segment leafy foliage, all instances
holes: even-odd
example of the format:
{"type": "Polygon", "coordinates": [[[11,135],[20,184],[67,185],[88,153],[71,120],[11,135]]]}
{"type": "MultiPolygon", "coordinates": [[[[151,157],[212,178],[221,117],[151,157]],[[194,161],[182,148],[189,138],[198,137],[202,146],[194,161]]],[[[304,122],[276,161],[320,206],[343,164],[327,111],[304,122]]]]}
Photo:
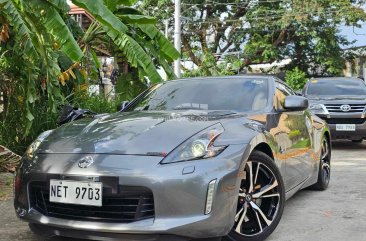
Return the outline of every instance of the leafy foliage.
{"type": "Polygon", "coordinates": [[[119,97],[115,99],[110,100],[107,96],[94,94],[90,95],[84,91],[78,91],[74,93],[74,94],[72,102],[73,106],[83,109],[87,109],[91,110],[96,113],[111,113],[116,112],[118,105],[122,102],[120,98],[119,97]]]}
{"type": "Polygon", "coordinates": [[[63,103],[68,103],[99,112],[114,112],[120,100],[118,94],[115,102],[110,102],[104,97],[86,95],[86,90],[92,80],[98,79],[101,66],[97,57],[97,53],[102,53],[122,59],[130,65],[136,72],[133,81],[136,88],[128,98],[132,98],[138,90],[146,88],[145,75],[152,82],[162,81],[156,69],[158,65],[162,66],[168,74],[169,78],[175,78],[170,63],[180,56],[171,43],[159,32],[155,26],[156,21],[154,17],[145,16],[139,11],[131,7],[137,1],[133,0],[73,0],[75,4],[87,10],[96,19],[85,33],[68,14],[70,9],[66,0],[0,0],[0,93],[3,98],[3,110],[0,114],[0,144],[7,146],[18,153],[22,153],[30,142],[43,131],[57,127],[57,113],[63,103]]]}
{"type": "MultiPolygon", "coordinates": [[[[19,76],[12,76],[13,72],[2,72],[2,79],[6,81],[2,87],[3,93],[9,97],[11,93],[11,89],[16,88],[19,83],[23,83],[20,95],[25,96],[24,102],[27,124],[25,131],[27,133],[30,129],[34,116],[30,109],[41,95],[46,95],[50,108],[53,112],[57,111],[55,102],[61,100],[62,96],[59,90],[58,76],[60,75],[60,69],[57,63],[58,55],[58,48],[75,61],[80,60],[83,56],[82,52],[73,37],[67,26],[61,17],[56,7],[48,2],[39,0],[30,1],[0,0],[0,15],[3,16],[4,22],[12,27],[11,30],[15,37],[10,44],[11,48],[8,49],[9,46],[2,46],[2,52],[8,50],[13,52],[16,56],[17,60],[24,64],[21,68],[28,67],[20,70],[19,76]],[[40,85],[41,90],[36,91],[40,85]],[[19,78],[18,80],[14,81],[15,78],[19,78]],[[24,51],[17,51],[20,49],[24,51]]],[[[57,7],[63,8],[60,4],[57,7]]]]}
{"type": "Polygon", "coordinates": [[[117,83],[116,87],[115,85],[116,91],[116,95],[120,101],[116,104],[120,104],[123,101],[127,100],[130,101],[140,93],[145,90],[147,89],[147,84],[137,80],[134,77],[134,73],[130,73],[128,74],[122,75],[118,78],[117,83]]]}
{"type": "MultiPolygon", "coordinates": [[[[104,5],[103,1],[99,0],[72,0],[75,4],[87,10],[96,18],[99,26],[96,26],[98,35],[102,35],[107,34],[130,64],[133,67],[137,68],[147,76],[153,82],[158,82],[162,80],[151,57],[151,54],[159,61],[168,74],[170,78],[174,78],[170,67],[166,61],[170,62],[179,57],[179,54],[172,45],[151,22],[151,18],[147,18],[135,11],[129,11],[125,8],[120,8],[120,6],[114,4],[110,1],[108,1],[108,5],[104,5]],[[143,31],[141,32],[136,32],[137,28],[143,31]],[[161,54],[157,56],[157,55],[153,53],[161,52],[161,54]],[[115,15],[112,11],[113,11],[117,14],[115,15]]],[[[92,39],[95,39],[95,34],[92,39]]]]}
{"type": "MultiPolygon", "coordinates": [[[[317,0],[247,1],[228,0],[224,1],[182,0],[183,23],[182,50],[185,59],[191,61],[197,66],[201,67],[208,53],[214,55],[216,62],[228,61],[232,63],[240,62],[240,71],[252,64],[263,63],[271,63],[285,59],[293,60],[285,69],[292,69],[297,66],[308,75],[339,75],[344,67],[344,58],[341,46],[346,46],[350,44],[340,33],[338,29],[340,25],[360,27],[360,23],[366,21],[366,14],[363,8],[364,0],[329,0],[321,1],[317,0]],[[230,61],[226,56],[231,56],[230,61]]],[[[144,12],[153,16],[157,16],[162,30],[166,21],[173,23],[174,2],[168,0],[143,0],[140,7],[144,12]]],[[[203,76],[216,73],[208,71],[202,71],[203,76]]],[[[170,32],[174,31],[171,26],[170,32]]]]}
{"type": "Polygon", "coordinates": [[[290,70],[286,72],[285,80],[289,86],[295,90],[302,90],[305,85],[307,81],[306,74],[297,67],[296,67],[292,70],[290,70]]]}
{"type": "Polygon", "coordinates": [[[211,53],[206,53],[203,58],[202,61],[201,65],[196,68],[192,70],[185,69],[184,73],[184,77],[189,77],[210,76],[221,76],[234,75],[236,74],[238,69],[231,65],[226,64],[231,60],[227,61],[217,62],[214,56],[215,55],[209,54],[211,53]]]}

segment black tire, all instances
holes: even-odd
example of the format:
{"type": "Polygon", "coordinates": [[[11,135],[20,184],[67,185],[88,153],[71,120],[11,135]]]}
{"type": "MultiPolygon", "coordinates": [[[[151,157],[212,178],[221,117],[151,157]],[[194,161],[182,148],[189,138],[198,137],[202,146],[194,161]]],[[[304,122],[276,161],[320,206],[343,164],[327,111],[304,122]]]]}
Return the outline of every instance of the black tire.
{"type": "Polygon", "coordinates": [[[352,140],[353,143],[362,143],[363,141],[363,139],[359,140],[352,140]]]}
{"type": "Polygon", "coordinates": [[[260,241],[264,240],[275,230],[281,219],[285,204],[285,192],[284,183],[280,172],[274,161],[270,157],[263,153],[258,151],[254,151],[249,158],[245,168],[245,174],[246,178],[242,180],[239,195],[237,214],[234,226],[228,236],[224,237],[222,241],[260,241]],[[252,173],[256,172],[253,183],[248,186],[247,181],[250,176],[248,169],[249,162],[252,162],[251,166],[252,173]],[[242,214],[238,222],[239,214],[241,211],[247,215],[242,214]],[[252,192],[244,193],[247,189],[252,189],[252,192]],[[272,181],[264,186],[266,180],[270,180],[272,181]],[[257,163],[257,168],[255,169],[253,163],[257,163]],[[277,186],[273,187],[275,184],[277,180],[277,186]],[[238,228],[240,222],[243,224],[238,228]],[[240,196],[245,194],[245,198],[240,196]],[[257,223],[257,227],[255,229],[255,223],[257,223]],[[268,176],[273,175],[272,179],[268,176]],[[267,189],[269,191],[262,192],[267,189]],[[258,198],[255,200],[256,194],[258,198]],[[275,212],[272,208],[276,208],[275,212]],[[251,196],[248,199],[247,196],[251,196]],[[240,208],[242,204],[244,206],[240,208]],[[253,231],[258,231],[257,233],[253,231]]]}
{"type": "Polygon", "coordinates": [[[329,141],[327,137],[323,137],[322,142],[322,147],[319,165],[318,179],[317,183],[316,183],[309,188],[316,190],[323,191],[327,189],[329,185],[331,173],[331,162],[330,164],[331,156],[331,150],[329,141]]]}

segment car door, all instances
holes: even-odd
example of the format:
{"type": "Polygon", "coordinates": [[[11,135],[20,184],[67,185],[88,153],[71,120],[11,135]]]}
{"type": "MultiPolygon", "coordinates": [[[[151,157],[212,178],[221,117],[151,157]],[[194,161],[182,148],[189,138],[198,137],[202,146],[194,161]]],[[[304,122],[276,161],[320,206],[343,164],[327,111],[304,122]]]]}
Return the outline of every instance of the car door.
{"type": "Polygon", "coordinates": [[[287,188],[292,189],[304,181],[309,177],[312,162],[310,149],[312,144],[311,133],[311,126],[309,117],[306,111],[286,111],[284,107],[285,97],[296,94],[287,86],[280,82],[276,82],[276,91],[275,95],[277,100],[276,107],[279,118],[280,119],[278,127],[280,131],[277,137],[279,151],[278,158],[285,162],[285,173],[284,177],[287,188]]]}

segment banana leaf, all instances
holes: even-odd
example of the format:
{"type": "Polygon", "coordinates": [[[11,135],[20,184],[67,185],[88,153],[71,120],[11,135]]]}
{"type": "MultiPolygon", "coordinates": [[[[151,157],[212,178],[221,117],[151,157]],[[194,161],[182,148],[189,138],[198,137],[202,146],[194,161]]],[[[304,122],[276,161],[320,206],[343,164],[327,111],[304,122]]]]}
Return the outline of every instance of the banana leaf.
{"type": "Polygon", "coordinates": [[[116,31],[125,33],[129,30],[127,26],[120,21],[104,4],[102,0],[72,0],[73,3],[78,6],[86,10],[95,17],[95,18],[100,24],[104,26],[115,30],[116,31]]]}
{"type": "Polygon", "coordinates": [[[125,23],[134,24],[156,24],[157,21],[156,20],[154,17],[145,16],[141,15],[127,14],[124,15],[118,14],[115,15],[125,23]]]}
{"type": "Polygon", "coordinates": [[[100,23],[106,33],[124,54],[128,62],[134,67],[142,67],[144,70],[148,78],[153,82],[158,82],[162,80],[151,58],[145,51],[143,47],[138,44],[135,40],[128,35],[129,28],[105,6],[102,0],[73,0],[73,3],[87,10],[90,14],[94,16],[96,20],[100,23]]]}
{"type": "Polygon", "coordinates": [[[140,29],[147,35],[158,43],[160,47],[160,51],[166,56],[169,61],[172,61],[180,57],[180,53],[176,50],[172,43],[153,25],[149,25],[137,24],[136,26],[140,29]]]}
{"type": "Polygon", "coordinates": [[[131,6],[137,2],[137,0],[103,0],[104,3],[108,8],[110,10],[113,12],[118,9],[118,6],[122,5],[127,6],[131,6]]]}
{"type": "Polygon", "coordinates": [[[14,27],[14,29],[17,33],[16,38],[17,42],[20,46],[19,47],[23,50],[25,55],[30,56],[37,56],[37,50],[35,46],[36,40],[32,38],[32,34],[29,28],[25,22],[24,21],[20,11],[22,11],[12,2],[14,1],[6,0],[0,0],[0,13],[3,13],[6,17],[7,21],[9,21],[10,25],[14,27]]]}
{"type": "Polygon", "coordinates": [[[47,2],[48,2],[54,7],[64,13],[68,13],[70,11],[70,7],[67,2],[66,0],[47,0],[47,2]]]}
{"type": "Polygon", "coordinates": [[[43,22],[45,27],[48,31],[54,38],[60,46],[62,51],[72,60],[77,63],[83,57],[83,53],[73,36],[71,32],[58,12],[53,8],[51,4],[45,1],[41,0],[33,0],[26,3],[30,5],[34,11],[38,11],[42,13],[43,22]]]}

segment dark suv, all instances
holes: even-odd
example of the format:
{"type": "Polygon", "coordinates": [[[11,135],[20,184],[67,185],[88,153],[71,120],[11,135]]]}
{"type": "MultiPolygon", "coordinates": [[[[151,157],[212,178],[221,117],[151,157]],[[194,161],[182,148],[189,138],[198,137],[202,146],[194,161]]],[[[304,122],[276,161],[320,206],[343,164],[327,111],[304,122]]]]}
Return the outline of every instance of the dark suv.
{"type": "Polygon", "coordinates": [[[346,139],[351,140],[354,142],[362,142],[363,139],[366,139],[366,84],[362,79],[343,77],[341,78],[319,78],[309,80],[303,90],[303,95],[309,99],[310,103],[310,108],[313,113],[317,115],[328,123],[331,130],[333,139],[346,139]]]}

